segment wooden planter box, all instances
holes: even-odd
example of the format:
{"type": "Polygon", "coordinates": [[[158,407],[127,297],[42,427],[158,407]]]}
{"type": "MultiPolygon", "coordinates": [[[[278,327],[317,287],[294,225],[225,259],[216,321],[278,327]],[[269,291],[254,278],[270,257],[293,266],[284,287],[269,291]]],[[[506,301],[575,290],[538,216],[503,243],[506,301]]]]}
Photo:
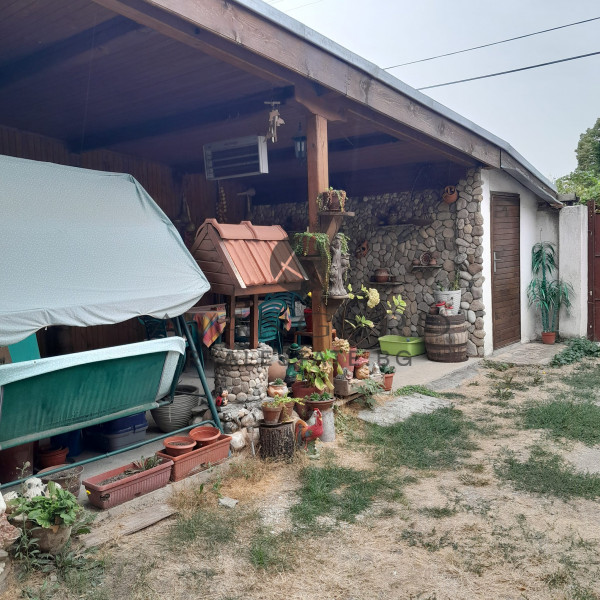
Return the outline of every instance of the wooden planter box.
{"type": "Polygon", "coordinates": [[[160,451],[156,453],[161,458],[172,461],[172,465],[170,476],[170,481],[178,481],[208,468],[209,465],[218,463],[224,460],[228,457],[231,438],[229,435],[221,434],[217,440],[207,445],[196,450],[174,457],[160,451]]]}
{"type": "MultiPolygon", "coordinates": [[[[367,380],[360,380],[354,379],[350,380],[344,379],[340,379],[334,378],[334,393],[336,396],[345,397],[358,393],[358,388],[367,380]]],[[[371,375],[369,378],[383,385],[383,375],[371,375]]]]}
{"type": "Polygon", "coordinates": [[[82,482],[88,492],[88,498],[91,504],[102,509],[110,508],[165,486],[168,482],[173,461],[172,457],[168,456],[160,465],[114,482],[99,486],[101,482],[116,476],[129,469],[134,468],[134,462],[92,477],[82,482]]]}

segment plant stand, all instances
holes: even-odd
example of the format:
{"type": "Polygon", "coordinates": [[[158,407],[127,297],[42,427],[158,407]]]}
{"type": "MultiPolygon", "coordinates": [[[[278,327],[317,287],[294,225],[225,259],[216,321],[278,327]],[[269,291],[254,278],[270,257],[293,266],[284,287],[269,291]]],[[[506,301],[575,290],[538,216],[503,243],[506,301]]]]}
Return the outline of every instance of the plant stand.
{"type": "Polygon", "coordinates": [[[260,454],[261,458],[284,459],[293,457],[295,448],[294,429],[294,424],[290,422],[288,423],[283,423],[273,426],[269,426],[261,423],[259,427],[260,443],[260,454]]]}

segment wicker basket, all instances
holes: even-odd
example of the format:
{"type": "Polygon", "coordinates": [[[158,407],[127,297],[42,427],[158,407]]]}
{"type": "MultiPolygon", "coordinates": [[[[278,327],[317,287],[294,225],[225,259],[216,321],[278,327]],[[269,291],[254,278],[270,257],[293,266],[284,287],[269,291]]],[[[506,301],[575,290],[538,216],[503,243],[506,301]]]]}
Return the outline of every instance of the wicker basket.
{"type": "Polygon", "coordinates": [[[192,410],[198,403],[198,398],[199,388],[188,385],[180,385],[176,387],[173,403],[163,407],[152,409],[151,414],[158,428],[163,432],[168,433],[187,426],[192,418],[192,410]]]}

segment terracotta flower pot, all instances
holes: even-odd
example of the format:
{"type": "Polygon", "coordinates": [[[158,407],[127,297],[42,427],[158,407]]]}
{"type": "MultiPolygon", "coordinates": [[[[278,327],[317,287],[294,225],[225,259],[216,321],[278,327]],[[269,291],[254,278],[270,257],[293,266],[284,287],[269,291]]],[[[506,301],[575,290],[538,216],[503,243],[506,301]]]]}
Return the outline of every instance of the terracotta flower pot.
{"type": "Polygon", "coordinates": [[[555,342],[556,336],[556,332],[542,332],[542,343],[547,344],[554,344],[555,342]]]}
{"type": "Polygon", "coordinates": [[[302,381],[297,381],[292,384],[292,393],[295,398],[303,398],[309,396],[313,393],[318,392],[318,388],[311,386],[307,383],[302,381]]]}
{"type": "Polygon", "coordinates": [[[204,426],[200,426],[193,429],[189,431],[189,437],[190,437],[197,442],[199,446],[204,446],[213,442],[216,441],[221,433],[219,429],[215,427],[206,425],[204,426]]]}
{"type": "Polygon", "coordinates": [[[393,383],[394,374],[392,373],[385,373],[383,377],[383,382],[384,390],[387,391],[391,391],[393,383]]]}
{"type": "Polygon", "coordinates": [[[46,471],[52,470],[59,466],[68,467],[67,463],[47,468],[38,471],[37,475],[44,483],[48,483],[48,481],[53,481],[59,484],[63,488],[69,490],[76,498],[78,495],[80,490],[82,474],[84,467],[81,465],[74,467],[49,475],[45,475],[46,471]]]}
{"type": "Polygon", "coordinates": [[[284,396],[288,392],[288,388],[286,384],[275,384],[271,382],[268,386],[267,391],[267,395],[272,398],[279,396],[284,396]]]}
{"type": "Polygon", "coordinates": [[[292,399],[291,401],[281,405],[282,409],[280,417],[280,422],[288,422],[292,420],[292,416],[294,409],[295,403],[292,399]]]}
{"type": "Polygon", "coordinates": [[[266,425],[276,425],[279,421],[282,410],[282,405],[274,406],[269,403],[264,403],[261,407],[263,413],[264,421],[266,425]]]}
{"type": "Polygon", "coordinates": [[[65,464],[66,458],[69,450],[67,447],[58,449],[38,450],[38,463],[41,468],[46,468],[65,464]]]}
{"type": "Polygon", "coordinates": [[[193,450],[196,446],[196,440],[189,436],[173,436],[164,439],[163,442],[166,454],[173,456],[179,456],[193,450]]]}
{"type": "Polygon", "coordinates": [[[376,282],[388,282],[390,278],[390,274],[387,268],[380,268],[375,270],[374,274],[374,278],[376,282]]]}
{"type": "Polygon", "coordinates": [[[454,186],[445,186],[442,196],[443,201],[447,204],[451,204],[455,202],[458,198],[458,192],[454,186]]]}

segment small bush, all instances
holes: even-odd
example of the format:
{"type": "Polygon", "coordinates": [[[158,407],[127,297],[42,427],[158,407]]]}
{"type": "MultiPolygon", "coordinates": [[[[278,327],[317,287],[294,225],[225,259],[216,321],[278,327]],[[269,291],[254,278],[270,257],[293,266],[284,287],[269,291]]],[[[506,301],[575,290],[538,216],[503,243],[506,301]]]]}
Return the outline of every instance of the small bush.
{"type": "Polygon", "coordinates": [[[600,356],[600,345],[585,338],[575,338],[567,341],[567,347],[558,354],[554,356],[550,364],[554,367],[558,367],[574,363],[585,357],[596,357],[600,356]]]}

